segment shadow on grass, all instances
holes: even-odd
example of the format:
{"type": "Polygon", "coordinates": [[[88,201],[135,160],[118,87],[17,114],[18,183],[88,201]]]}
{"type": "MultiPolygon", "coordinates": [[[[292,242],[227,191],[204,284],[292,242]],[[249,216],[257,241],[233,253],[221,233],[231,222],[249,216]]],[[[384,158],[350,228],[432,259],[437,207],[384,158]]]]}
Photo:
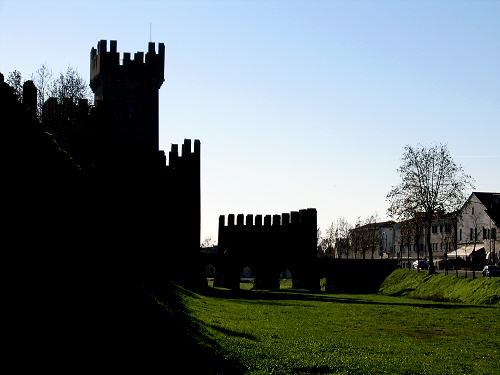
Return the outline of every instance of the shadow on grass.
{"type": "Polygon", "coordinates": [[[415,288],[408,288],[401,290],[395,293],[386,294],[389,296],[397,297],[406,295],[407,294],[415,290],[415,288]]]}
{"type": "Polygon", "coordinates": [[[125,370],[134,373],[148,373],[157,372],[177,374],[240,374],[244,372],[240,364],[230,361],[223,357],[221,348],[215,341],[202,334],[201,323],[190,316],[183,302],[183,295],[198,298],[200,297],[186,290],[170,284],[161,290],[150,291],[143,287],[136,287],[126,293],[113,307],[114,313],[99,329],[107,331],[105,341],[102,335],[92,343],[92,350],[96,346],[103,356],[103,367],[99,364],[99,368],[115,373],[125,370]]]}
{"type": "Polygon", "coordinates": [[[255,336],[247,333],[242,332],[238,332],[233,330],[218,326],[214,325],[207,325],[207,326],[224,334],[230,336],[244,338],[254,341],[259,341],[255,336]]]}
{"type": "MultiPolygon", "coordinates": [[[[163,349],[168,349],[168,358],[176,365],[166,367],[168,373],[203,374],[243,374],[244,368],[238,363],[227,359],[221,354],[222,350],[217,342],[203,334],[202,323],[188,313],[182,299],[183,294],[192,298],[200,298],[199,296],[186,289],[170,284],[168,289],[155,297],[156,307],[161,309],[161,322],[163,322],[163,333],[166,343],[163,349]]],[[[219,327],[211,326],[225,334],[255,339],[254,337],[219,327]]]]}
{"type": "Polygon", "coordinates": [[[209,287],[202,294],[213,297],[237,300],[244,300],[251,303],[270,304],[274,305],[278,304],[283,305],[282,303],[276,302],[266,302],[269,301],[313,301],[352,304],[387,305],[416,307],[438,309],[453,309],[478,308],[495,309],[495,306],[448,303],[433,303],[430,301],[425,303],[401,301],[394,302],[388,301],[378,301],[356,297],[344,297],[337,295],[336,296],[317,293],[312,293],[302,290],[273,291],[255,290],[244,290],[234,291],[226,289],[209,287]]]}
{"type": "Polygon", "coordinates": [[[293,369],[293,374],[304,375],[314,375],[331,374],[333,370],[326,366],[322,366],[320,367],[302,367],[293,369]]]}

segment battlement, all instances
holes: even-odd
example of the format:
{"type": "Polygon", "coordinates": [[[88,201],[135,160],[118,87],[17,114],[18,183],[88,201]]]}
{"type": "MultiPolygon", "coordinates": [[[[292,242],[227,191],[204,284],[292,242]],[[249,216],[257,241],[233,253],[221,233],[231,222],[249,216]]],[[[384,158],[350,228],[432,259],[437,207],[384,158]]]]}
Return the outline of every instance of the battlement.
{"type": "Polygon", "coordinates": [[[317,212],[315,208],[309,208],[305,209],[302,209],[298,211],[293,211],[289,213],[276,214],[272,215],[255,215],[250,214],[246,215],[240,214],[236,215],[236,223],[234,214],[229,214],[227,217],[227,223],[224,215],[219,215],[219,228],[230,228],[234,227],[243,229],[244,228],[285,228],[297,226],[301,226],[314,225],[316,228],[316,222],[317,212]]]}
{"type": "Polygon", "coordinates": [[[181,147],[181,154],[179,155],[179,144],[172,144],[169,153],[169,167],[176,168],[183,161],[193,160],[200,161],[201,145],[200,141],[196,139],[193,143],[193,148],[192,145],[191,139],[185,139],[181,147]]]}
{"type": "Polygon", "coordinates": [[[109,52],[107,46],[107,40],[100,40],[97,44],[97,48],[92,47],[90,53],[90,85],[95,92],[96,88],[102,83],[103,75],[112,79],[118,79],[122,76],[126,76],[129,80],[132,77],[154,80],[158,90],[164,80],[164,72],[165,50],[164,43],[158,43],[158,51],[156,52],[155,42],[148,42],[148,50],[144,55],[144,52],[135,52],[132,60],[130,52],[124,52],[122,59],[117,49],[117,40],[111,40],[109,46],[109,52]]]}
{"type": "Polygon", "coordinates": [[[97,48],[92,48],[90,54],[90,86],[95,95],[95,104],[102,104],[102,111],[107,118],[109,132],[115,135],[113,141],[116,148],[132,150],[142,150],[141,152],[156,153],[159,149],[159,90],[164,81],[165,45],[159,42],[157,52],[155,43],[150,42],[146,53],[136,52],[131,59],[131,53],[124,53],[121,62],[116,41],[111,40],[108,47],[107,40],[100,40],[97,44],[97,48]]]}

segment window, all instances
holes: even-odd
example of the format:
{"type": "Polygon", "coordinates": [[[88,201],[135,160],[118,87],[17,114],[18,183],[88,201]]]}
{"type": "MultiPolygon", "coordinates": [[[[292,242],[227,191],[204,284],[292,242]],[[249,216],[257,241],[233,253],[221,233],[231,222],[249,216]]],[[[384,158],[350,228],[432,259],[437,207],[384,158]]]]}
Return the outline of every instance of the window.
{"type": "Polygon", "coordinates": [[[488,238],[487,233],[487,229],[483,227],[483,239],[487,239],[488,238]]]}
{"type": "Polygon", "coordinates": [[[440,225],[440,229],[439,232],[442,233],[443,231],[443,225],[440,225]]]}
{"type": "Polygon", "coordinates": [[[460,227],[459,232],[459,240],[462,241],[462,230],[460,227]]]}
{"type": "Polygon", "coordinates": [[[446,233],[450,233],[451,231],[451,224],[446,224],[445,227],[445,231],[446,233]]]}
{"type": "Polygon", "coordinates": [[[471,212],[472,215],[474,215],[474,207],[472,207],[471,212]]]}
{"type": "Polygon", "coordinates": [[[469,240],[472,241],[473,239],[473,232],[474,234],[473,228],[470,228],[470,234],[469,238],[470,236],[469,240]]]}
{"type": "Polygon", "coordinates": [[[437,225],[433,225],[432,228],[432,233],[437,233],[437,225]]]}
{"type": "Polygon", "coordinates": [[[491,228],[491,239],[496,240],[496,228],[491,228]]]}

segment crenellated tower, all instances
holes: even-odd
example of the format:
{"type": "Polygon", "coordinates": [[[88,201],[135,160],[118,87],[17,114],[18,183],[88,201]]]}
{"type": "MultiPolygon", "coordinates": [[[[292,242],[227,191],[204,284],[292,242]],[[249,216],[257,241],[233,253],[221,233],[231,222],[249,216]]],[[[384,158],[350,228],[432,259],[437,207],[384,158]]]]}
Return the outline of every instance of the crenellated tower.
{"type": "Polygon", "coordinates": [[[102,135],[111,150],[120,152],[121,156],[130,156],[137,160],[145,157],[149,160],[157,155],[159,151],[159,90],[164,81],[165,47],[163,43],[158,43],[158,50],[155,49],[155,43],[149,42],[147,54],[136,52],[132,59],[130,53],[124,53],[122,60],[117,49],[117,43],[114,39],[110,41],[108,50],[106,40],[100,40],[97,45],[97,49],[92,48],[90,54],[90,85],[95,95],[95,104],[103,108],[108,120],[103,124],[102,135]]]}

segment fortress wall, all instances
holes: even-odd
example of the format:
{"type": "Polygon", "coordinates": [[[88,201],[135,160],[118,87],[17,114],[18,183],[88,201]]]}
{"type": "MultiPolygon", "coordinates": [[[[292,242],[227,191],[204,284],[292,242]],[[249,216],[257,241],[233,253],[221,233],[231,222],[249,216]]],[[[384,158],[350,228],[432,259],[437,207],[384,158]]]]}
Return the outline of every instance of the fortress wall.
{"type": "Polygon", "coordinates": [[[219,218],[219,235],[218,244],[221,269],[214,283],[237,289],[239,285],[239,268],[249,265],[256,274],[256,287],[275,289],[279,288],[279,274],[286,268],[292,271],[292,275],[294,275],[295,287],[300,288],[316,289],[315,284],[319,283],[319,278],[314,282],[314,264],[316,257],[316,214],[314,207],[288,213],[269,215],[258,215],[228,214],[227,219],[223,214],[219,218]]]}

